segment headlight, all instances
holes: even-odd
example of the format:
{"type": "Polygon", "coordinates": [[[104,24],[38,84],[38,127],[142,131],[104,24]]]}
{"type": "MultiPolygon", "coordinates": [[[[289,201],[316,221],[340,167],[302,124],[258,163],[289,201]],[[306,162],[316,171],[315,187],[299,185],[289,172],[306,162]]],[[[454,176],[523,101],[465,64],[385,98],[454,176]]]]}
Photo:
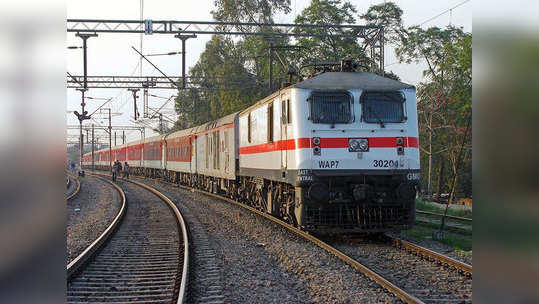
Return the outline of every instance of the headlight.
{"type": "Polygon", "coordinates": [[[320,137],[314,137],[312,141],[313,141],[313,145],[317,146],[320,145],[321,139],[320,141],[320,137]]]}
{"type": "Polygon", "coordinates": [[[349,151],[352,152],[365,152],[369,150],[369,148],[368,139],[362,138],[352,138],[354,139],[349,139],[349,151]]]}

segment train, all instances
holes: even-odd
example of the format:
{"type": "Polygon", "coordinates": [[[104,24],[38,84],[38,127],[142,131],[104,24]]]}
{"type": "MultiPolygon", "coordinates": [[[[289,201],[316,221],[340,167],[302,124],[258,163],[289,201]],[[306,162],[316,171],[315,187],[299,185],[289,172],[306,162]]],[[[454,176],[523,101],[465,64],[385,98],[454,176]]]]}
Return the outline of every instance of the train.
{"type": "Polygon", "coordinates": [[[243,110],[192,128],[151,137],[95,152],[93,162],[91,152],[83,155],[83,167],[110,170],[109,161],[127,162],[132,174],[161,178],[167,181],[219,194],[249,205],[288,222],[303,230],[315,233],[377,233],[410,229],[415,221],[415,198],[420,186],[420,164],[416,91],[414,86],[370,72],[349,72],[337,71],[322,73],[282,88],[243,110]]]}

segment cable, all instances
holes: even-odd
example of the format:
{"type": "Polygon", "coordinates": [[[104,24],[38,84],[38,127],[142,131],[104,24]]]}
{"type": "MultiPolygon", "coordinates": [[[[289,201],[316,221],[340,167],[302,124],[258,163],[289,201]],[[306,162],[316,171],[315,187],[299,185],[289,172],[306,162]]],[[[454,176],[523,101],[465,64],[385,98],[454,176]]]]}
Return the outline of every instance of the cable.
{"type": "MultiPolygon", "coordinates": [[[[442,12],[437,15],[426,20],[419,24],[419,26],[421,26],[443,15],[448,12],[451,12],[451,19],[452,17],[452,10],[470,1],[471,0],[466,0],[462,2],[461,2],[454,6],[442,12]]],[[[385,65],[386,68],[393,65],[398,64],[401,62],[397,61],[389,64],[385,65]]],[[[450,19],[450,23],[451,25],[451,21],[450,19]]]]}
{"type": "Polygon", "coordinates": [[[433,20],[458,7],[470,1],[471,0],[466,0],[462,2],[461,2],[453,7],[448,9],[437,15],[433,17],[428,19],[421,23],[420,22],[419,26],[425,25],[424,24],[433,20]]]}

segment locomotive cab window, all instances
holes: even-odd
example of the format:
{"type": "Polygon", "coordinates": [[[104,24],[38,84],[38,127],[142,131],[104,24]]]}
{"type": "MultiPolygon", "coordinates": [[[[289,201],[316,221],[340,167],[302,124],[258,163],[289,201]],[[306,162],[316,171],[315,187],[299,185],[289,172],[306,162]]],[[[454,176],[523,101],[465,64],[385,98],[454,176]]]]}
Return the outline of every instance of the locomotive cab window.
{"type": "Polygon", "coordinates": [[[399,92],[366,92],[362,94],[361,98],[363,118],[368,123],[399,123],[405,121],[404,108],[405,97],[399,92]]]}
{"type": "Polygon", "coordinates": [[[346,92],[313,92],[309,99],[311,106],[310,118],[313,123],[326,124],[334,124],[338,123],[343,124],[350,123],[352,120],[351,105],[352,99],[350,94],[346,92]]]}

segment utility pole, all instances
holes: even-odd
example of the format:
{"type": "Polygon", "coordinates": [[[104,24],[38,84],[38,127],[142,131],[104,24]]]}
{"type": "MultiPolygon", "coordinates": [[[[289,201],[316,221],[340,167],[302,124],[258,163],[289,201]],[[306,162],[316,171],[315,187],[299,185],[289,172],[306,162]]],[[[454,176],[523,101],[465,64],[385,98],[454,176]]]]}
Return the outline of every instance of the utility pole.
{"type": "Polygon", "coordinates": [[[149,89],[145,88],[143,90],[143,117],[146,118],[147,118],[149,114],[148,107],[148,90],[149,89]]]}
{"type": "Polygon", "coordinates": [[[273,40],[270,40],[269,57],[269,87],[270,93],[272,92],[273,84],[273,40]]]}
{"type": "Polygon", "coordinates": [[[163,132],[163,117],[162,113],[159,113],[159,126],[160,134],[164,133],[163,132]]]}
{"type": "Polygon", "coordinates": [[[116,147],[117,145],[117,133],[115,130],[114,135],[114,143],[116,147]]]}
{"type": "Polygon", "coordinates": [[[136,101],[138,97],[137,98],[137,93],[139,90],[140,89],[132,88],[127,89],[132,92],[133,96],[134,104],[134,120],[136,121],[138,117],[138,113],[136,101]]]}
{"type": "Polygon", "coordinates": [[[187,39],[192,38],[196,38],[197,36],[193,34],[191,35],[186,35],[178,34],[173,37],[181,39],[182,43],[182,88],[185,89],[186,87],[185,66],[186,68],[185,61],[185,43],[187,39]]]}
{"type": "Polygon", "coordinates": [[[90,116],[86,115],[89,113],[85,110],[85,93],[86,89],[82,88],[83,89],[78,89],[81,93],[82,95],[81,100],[82,113],[78,113],[77,111],[74,111],[74,113],[77,117],[79,121],[79,144],[80,154],[79,165],[80,167],[79,176],[84,176],[83,163],[83,148],[84,144],[83,135],[83,131],[82,124],[84,120],[89,119],[90,119],[90,116]]]}
{"type": "Polygon", "coordinates": [[[89,33],[77,33],[76,36],[80,37],[83,42],[83,60],[84,80],[84,84],[83,82],[84,87],[80,89],[82,96],[81,107],[81,111],[80,115],[76,110],[74,113],[77,117],[79,121],[80,128],[80,163],[80,167],[79,176],[84,176],[83,163],[83,148],[84,144],[83,139],[82,124],[84,120],[90,119],[90,116],[86,115],[89,113],[85,109],[85,92],[87,89],[87,40],[91,37],[97,37],[96,33],[91,34],[89,33]]]}
{"type": "Polygon", "coordinates": [[[111,109],[109,108],[104,108],[104,110],[108,110],[108,117],[109,123],[108,127],[109,139],[109,168],[112,173],[112,134],[111,115],[111,109]]]}
{"type": "Polygon", "coordinates": [[[95,167],[94,152],[95,137],[93,136],[95,136],[94,129],[94,124],[92,124],[92,147],[91,151],[92,155],[92,170],[95,171],[95,167]]]}

